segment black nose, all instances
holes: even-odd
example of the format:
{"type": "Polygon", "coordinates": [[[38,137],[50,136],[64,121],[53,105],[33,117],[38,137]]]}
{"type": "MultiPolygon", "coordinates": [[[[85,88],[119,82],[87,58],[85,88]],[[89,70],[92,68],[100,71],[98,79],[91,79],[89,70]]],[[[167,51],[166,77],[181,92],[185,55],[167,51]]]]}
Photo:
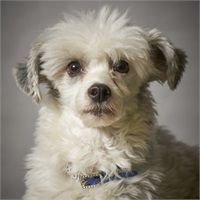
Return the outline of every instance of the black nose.
{"type": "Polygon", "coordinates": [[[91,99],[95,102],[101,103],[102,102],[108,100],[111,95],[111,91],[109,87],[107,85],[103,84],[95,84],[91,86],[88,90],[88,94],[91,99]]]}

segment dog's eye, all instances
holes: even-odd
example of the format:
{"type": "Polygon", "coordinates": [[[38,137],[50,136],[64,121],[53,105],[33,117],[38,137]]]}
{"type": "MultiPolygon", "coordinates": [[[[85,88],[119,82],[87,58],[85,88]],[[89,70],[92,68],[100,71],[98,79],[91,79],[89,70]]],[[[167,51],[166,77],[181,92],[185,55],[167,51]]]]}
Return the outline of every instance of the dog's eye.
{"type": "Polygon", "coordinates": [[[129,69],[129,66],[127,62],[123,60],[120,60],[119,62],[114,65],[114,71],[116,71],[120,73],[128,73],[129,69]]]}
{"type": "Polygon", "coordinates": [[[73,77],[79,74],[82,70],[82,68],[79,62],[80,61],[74,61],[70,62],[67,66],[67,72],[69,75],[69,76],[73,77]]]}

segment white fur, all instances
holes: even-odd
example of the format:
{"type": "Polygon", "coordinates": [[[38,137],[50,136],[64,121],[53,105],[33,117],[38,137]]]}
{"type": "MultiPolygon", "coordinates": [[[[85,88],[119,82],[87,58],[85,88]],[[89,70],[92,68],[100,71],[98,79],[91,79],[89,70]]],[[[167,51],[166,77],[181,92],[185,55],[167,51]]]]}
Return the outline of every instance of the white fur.
{"type": "Polygon", "coordinates": [[[122,15],[116,10],[112,11],[105,7],[98,12],[79,13],[75,16],[66,15],[64,20],[42,33],[34,44],[29,57],[28,68],[29,79],[28,83],[32,85],[32,89],[27,93],[39,102],[41,98],[39,90],[39,76],[43,74],[51,83],[51,87],[59,92],[58,98],[51,94],[43,96],[42,105],[35,135],[35,146],[31,154],[27,158],[27,168],[26,183],[27,189],[24,199],[29,200],[111,200],[167,198],[184,198],[197,197],[194,191],[199,178],[194,174],[194,170],[199,171],[195,159],[195,150],[187,145],[175,141],[174,137],[170,136],[167,131],[157,126],[153,99],[148,89],[148,81],[153,80],[166,81],[174,87],[174,74],[178,69],[178,62],[176,58],[176,51],[172,44],[156,30],[146,31],[139,27],[130,25],[126,13],[122,15]],[[91,189],[83,189],[78,181],[74,180],[72,176],[81,173],[86,175],[103,171],[110,175],[117,173],[117,166],[124,170],[136,170],[139,174],[134,177],[106,183],[91,189]],[[95,106],[86,93],[88,89],[93,83],[102,83],[108,85],[112,92],[112,96],[110,100],[105,106],[112,110],[113,115],[104,114],[100,117],[82,112],[95,106]],[[155,43],[166,59],[166,66],[171,65],[163,73],[157,68],[151,54],[151,44],[155,43]],[[65,69],[68,63],[74,59],[79,60],[85,71],[79,76],[70,78],[65,69]],[[121,74],[112,70],[109,60],[114,63],[123,58],[128,61],[131,70],[126,74],[121,74]],[[41,68],[40,75],[35,71],[38,54],[40,56],[41,68]]]}

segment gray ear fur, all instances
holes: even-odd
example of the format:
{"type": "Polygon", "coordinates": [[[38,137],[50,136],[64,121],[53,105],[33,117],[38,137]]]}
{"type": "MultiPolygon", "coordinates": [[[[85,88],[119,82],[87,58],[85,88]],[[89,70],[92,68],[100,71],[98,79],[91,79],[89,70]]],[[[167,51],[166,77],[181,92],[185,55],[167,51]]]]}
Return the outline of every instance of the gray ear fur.
{"type": "Polygon", "coordinates": [[[13,69],[13,73],[16,80],[17,84],[22,91],[28,95],[32,97],[35,102],[38,103],[41,101],[41,96],[39,88],[39,74],[40,62],[40,58],[41,54],[39,52],[39,45],[36,44],[31,50],[29,56],[27,63],[20,63],[13,69]]]}
{"type": "Polygon", "coordinates": [[[177,86],[181,78],[185,68],[185,64],[187,63],[186,56],[186,54],[181,50],[174,47],[166,37],[162,36],[161,32],[155,29],[148,31],[148,39],[150,46],[150,56],[152,59],[154,66],[155,67],[158,75],[153,78],[162,82],[168,81],[167,82],[169,86],[173,91],[177,86]]]}

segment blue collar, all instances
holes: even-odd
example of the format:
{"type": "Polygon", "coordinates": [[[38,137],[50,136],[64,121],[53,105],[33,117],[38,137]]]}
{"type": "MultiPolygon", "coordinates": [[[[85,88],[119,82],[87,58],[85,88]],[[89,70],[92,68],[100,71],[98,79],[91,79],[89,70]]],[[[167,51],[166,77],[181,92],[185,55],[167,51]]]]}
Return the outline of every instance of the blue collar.
{"type": "Polygon", "coordinates": [[[99,174],[88,176],[82,176],[80,179],[81,184],[83,188],[88,188],[95,187],[95,186],[100,184],[104,184],[108,182],[116,180],[120,180],[124,178],[130,178],[136,176],[138,174],[137,172],[132,170],[133,171],[122,171],[118,172],[118,174],[117,175],[107,176],[104,172],[100,172],[99,174]]]}

